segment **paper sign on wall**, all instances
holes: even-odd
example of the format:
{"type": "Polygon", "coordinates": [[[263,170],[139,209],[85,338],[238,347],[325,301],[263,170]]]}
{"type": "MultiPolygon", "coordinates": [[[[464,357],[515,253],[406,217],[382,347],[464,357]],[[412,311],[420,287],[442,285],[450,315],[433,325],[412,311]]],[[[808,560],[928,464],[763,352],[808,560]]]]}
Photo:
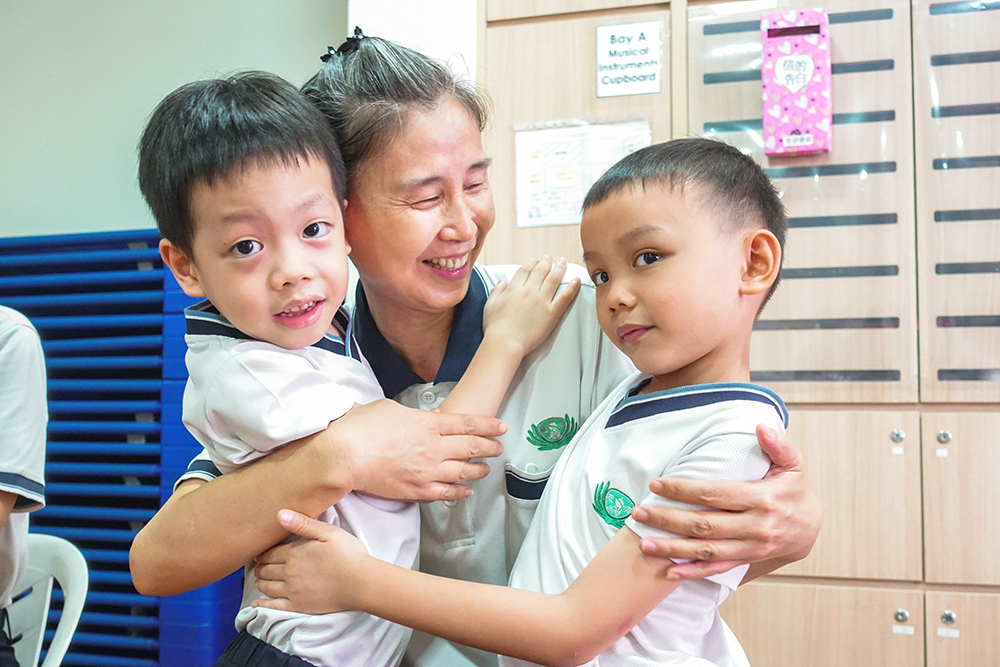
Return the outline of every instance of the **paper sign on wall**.
{"type": "Polygon", "coordinates": [[[581,205],[590,186],[612,165],[623,157],[651,143],[651,129],[648,121],[636,121],[592,124],[569,121],[551,126],[515,129],[515,167],[517,227],[533,227],[579,223],[581,219],[581,205]]]}
{"type": "Polygon", "coordinates": [[[658,21],[597,27],[597,80],[596,93],[599,98],[617,96],[656,93],[661,92],[662,67],[661,25],[658,21]]]}

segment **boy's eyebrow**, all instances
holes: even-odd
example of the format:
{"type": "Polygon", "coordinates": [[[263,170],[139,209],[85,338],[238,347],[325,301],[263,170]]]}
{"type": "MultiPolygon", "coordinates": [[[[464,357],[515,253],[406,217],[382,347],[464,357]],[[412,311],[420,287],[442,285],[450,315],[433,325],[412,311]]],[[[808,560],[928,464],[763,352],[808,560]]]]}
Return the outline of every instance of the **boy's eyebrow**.
{"type": "Polygon", "coordinates": [[[615,245],[620,247],[641,237],[660,230],[658,226],[650,224],[635,227],[618,237],[615,241],[615,245]]]}
{"type": "MultiPolygon", "coordinates": [[[[294,207],[293,212],[298,213],[308,209],[318,204],[334,204],[334,202],[330,202],[329,198],[320,193],[315,193],[305,198],[294,207]]],[[[251,219],[256,215],[252,210],[242,209],[227,214],[222,217],[221,222],[229,224],[251,219]]]]}

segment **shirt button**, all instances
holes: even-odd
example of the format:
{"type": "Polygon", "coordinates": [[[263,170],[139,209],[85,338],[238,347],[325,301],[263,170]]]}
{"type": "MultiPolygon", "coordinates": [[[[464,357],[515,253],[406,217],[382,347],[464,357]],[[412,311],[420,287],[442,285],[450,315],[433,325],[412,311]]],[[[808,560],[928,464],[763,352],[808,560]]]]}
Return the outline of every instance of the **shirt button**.
{"type": "Polygon", "coordinates": [[[421,393],[420,398],[421,402],[428,405],[433,404],[436,400],[436,394],[432,391],[428,390],[421,393]]]}
{"type": "Polygon", "coordinates": [[[458,500],[445,500],[447,501],[443,501],[445,506],[451,508],[457,505],[458,500]]]}

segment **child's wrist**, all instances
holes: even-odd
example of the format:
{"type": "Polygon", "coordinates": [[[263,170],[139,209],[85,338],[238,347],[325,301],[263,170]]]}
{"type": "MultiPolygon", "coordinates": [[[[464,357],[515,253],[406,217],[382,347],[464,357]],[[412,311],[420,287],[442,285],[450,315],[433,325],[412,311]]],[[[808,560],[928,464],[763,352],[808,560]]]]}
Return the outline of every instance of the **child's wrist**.
{"type": "Polygon", "coordinates": [[[488,329],[484,332],[484,336],[481,347],[493,354],[502,355],[507,358],[514,358],[520,360],[525,356],[527,352],[525,344],[515,336],[499,332],[495,329],[488,329]]]}

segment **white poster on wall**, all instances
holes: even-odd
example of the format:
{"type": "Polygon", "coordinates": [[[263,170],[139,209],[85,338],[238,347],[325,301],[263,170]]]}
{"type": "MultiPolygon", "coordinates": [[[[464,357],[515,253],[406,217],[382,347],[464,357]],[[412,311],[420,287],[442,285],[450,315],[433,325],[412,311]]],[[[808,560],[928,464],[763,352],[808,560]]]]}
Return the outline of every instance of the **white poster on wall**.
{"type": "Polygon", "coordinates": [[[599,26],[596,31],[597,47],[597,80],[596,93],[598,98],[618,96],[657,93],[661,92],[662,68],[661,25],[659,21],[599,26]]]}
{"type": "Polygon", "coordinates": [[[582,121],[568,121],[515,129],[515,167],[517,227],[532,227],[575,224],[580,223],[582,202],[591,185],[612,165],[623,157],[651,143],[651,129],[648,120],[610,123],[589,123],[582,121]]]}

